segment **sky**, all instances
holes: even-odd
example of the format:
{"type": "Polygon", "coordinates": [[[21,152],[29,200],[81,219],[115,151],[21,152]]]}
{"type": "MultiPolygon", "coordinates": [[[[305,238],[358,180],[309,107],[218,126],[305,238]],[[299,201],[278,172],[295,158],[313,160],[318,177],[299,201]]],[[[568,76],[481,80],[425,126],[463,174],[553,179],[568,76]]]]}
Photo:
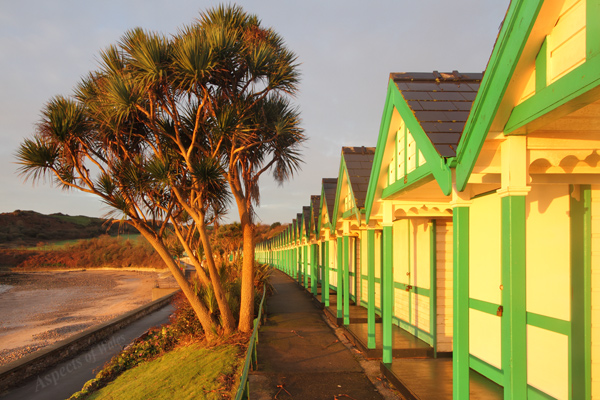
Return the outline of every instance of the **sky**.
{"type": "MultiPolygon", "coordinates": [[[[376,146],[390,72],[452,72],[481,72],[485,69],[510,0],[301,0],[245,0],[236,2],[246,11],[257,15],[264,26],[272,28],[283,37],[288,47],[297,54],[301,75],[299,93],[292,101],[300,109],[303,127],[307,140],[302,149],[303,167],[292,179],[279,187],[269,174],[260,179],[260,207],[256,209],[259,223],[290,222],[310,201],[310,196],[321,194],[321,179],[338,177],[342,146],[376,146]]],[[[18,172],[15,153],[24,139],[32,136],[44,105],[54,95],[71,95],[74,87],[88,72],[97,68],[100,50],[118,42],[126,31],[136,27],[169,35],[198,18],[199,12],[220,4],[216,1],[196,0],[24,0],[20,1],[0,0],[0,213],[31,209],[45,214],[56,213],[102,217],[111,211],[94,196],[74,191],[63,191],[47,182],[25,182],[18,172]]],[[[234,203],[224,222],[239,221],[234,203]]]]}

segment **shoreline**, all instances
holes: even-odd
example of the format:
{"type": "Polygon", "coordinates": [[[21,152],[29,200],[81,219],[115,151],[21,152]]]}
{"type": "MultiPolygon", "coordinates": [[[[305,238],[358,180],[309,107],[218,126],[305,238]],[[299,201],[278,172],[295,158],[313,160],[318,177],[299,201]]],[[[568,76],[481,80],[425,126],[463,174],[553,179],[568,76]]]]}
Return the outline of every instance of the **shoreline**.
{"type": "Polygon", "coordinates": [[[43,348],[151,302],[152,298],[152,288],[159,286],[172,286],[169,271],[110,269],[84,269],[75,271],[63,269],[51,271],[9,271],[0,275],[0,286],[13,286],[8,290],[0,293],[0,366],[7,364],[35,351],[43,348]]]}

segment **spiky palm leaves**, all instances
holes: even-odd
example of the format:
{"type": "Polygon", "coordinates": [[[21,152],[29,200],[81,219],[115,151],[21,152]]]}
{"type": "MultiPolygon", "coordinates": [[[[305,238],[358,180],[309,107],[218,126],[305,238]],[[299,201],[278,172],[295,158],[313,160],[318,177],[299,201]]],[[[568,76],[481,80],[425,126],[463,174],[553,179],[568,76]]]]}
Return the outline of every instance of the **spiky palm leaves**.
{"type": "MultiPolygon", "coordinates": [[[[36,135],[22,144],[17,154],[23,175],[34,180],[50,177],[62,187],[82,190],[94,194],[163,246],[162,236],[170,225],[189,254],[203,242],[210,277],[205,276],[205,284],[218,281],[208,242],[202,236],[206,226],[224,213],[229,205],[229,186],[239,206],[243,224],[252,224],[253,205],[258,204],[258,177],[271,168],[277,181],[285,181],[298,167],[300,162],[298,146],[305,140],[299,125],[298,112],[292,108],[284,94],[294,94],[299,80],[295,55],[286,48],[281,37],[271,30],[262,27],[257,17],[246,13],[239,6],[220,6],[203,13],[197,21],[170,37],[138,29],[127,32],[118,43],[101,52],[99,68],[84,78],[76,88],[73,98],[55,97],[46,106],[36,135]]],[[[195,267],[201,269],[200,260],[196,258],[195,267]]],[[[225,297],[217,295],[223,306],[225,297]]]]}

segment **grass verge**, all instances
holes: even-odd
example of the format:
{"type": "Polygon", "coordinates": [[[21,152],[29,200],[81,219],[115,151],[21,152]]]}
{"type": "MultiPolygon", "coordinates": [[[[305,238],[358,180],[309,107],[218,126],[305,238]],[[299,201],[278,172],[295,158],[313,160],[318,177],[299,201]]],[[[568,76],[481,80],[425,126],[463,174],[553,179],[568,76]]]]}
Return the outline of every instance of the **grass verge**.
{"type": "Polygon", "coordinates": [[[122,399],[163,399],[167,400],[178,399],[215,399],[232,398],[237,385],[237,378],[243,356],[241,358],[239,346],[228,344],[207,348],[199,344],[192,344],[171,351],[156,359],[142,364],[121,374],[117,379],[87,398],[97,400],[122,399]]]}

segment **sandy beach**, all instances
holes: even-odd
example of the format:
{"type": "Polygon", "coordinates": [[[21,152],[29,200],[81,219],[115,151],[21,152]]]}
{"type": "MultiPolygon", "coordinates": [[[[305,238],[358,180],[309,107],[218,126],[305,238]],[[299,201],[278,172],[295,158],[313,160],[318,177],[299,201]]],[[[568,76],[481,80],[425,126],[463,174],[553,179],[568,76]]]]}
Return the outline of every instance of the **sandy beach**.
{"type": "Polygon", "coordinates": [[[172,278],[169,273],[122,271],[73,271],[22,273],[8,273],[0,275],[0,365],[4,365],[25,355],[131,310],[151,301],[152,288],[158,284],[162,287],[173,286],[172,278]]]}

